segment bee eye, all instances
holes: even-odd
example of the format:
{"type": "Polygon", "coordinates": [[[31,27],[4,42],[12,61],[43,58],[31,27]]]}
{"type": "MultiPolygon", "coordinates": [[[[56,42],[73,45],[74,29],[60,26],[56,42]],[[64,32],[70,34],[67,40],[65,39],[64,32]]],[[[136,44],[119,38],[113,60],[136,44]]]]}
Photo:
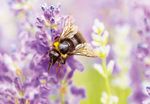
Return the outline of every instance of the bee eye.
{"type": "Polygon", "coordinates": [[[52,50],[49,54],[50,59],[53,65],[55,63],[60,56],[59,52],[55,51],[57,50],[52,50]]]}
{"type": "Polygon", "coordinates": [[[69,43],[66,41],[64,41],[60,43],[59,48],[61,53],[66,54],[68,52],[69,48],[69,43]]]}
{"type": "Polygon", "coordinates": [[[56,51],[52,50],[49,54],[49,57],[52,58],[59,57],[61,55],[56,51]]]}

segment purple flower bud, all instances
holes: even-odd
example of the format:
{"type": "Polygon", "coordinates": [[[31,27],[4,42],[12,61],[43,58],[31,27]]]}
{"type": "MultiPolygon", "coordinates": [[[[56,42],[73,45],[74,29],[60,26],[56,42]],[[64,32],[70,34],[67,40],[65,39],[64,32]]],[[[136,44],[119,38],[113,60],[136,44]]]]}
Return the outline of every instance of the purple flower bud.
{"type": "Polygon", "coordinates": [[[54,24],[55,23],[55,19],[53,18],[50,19],[51,24],[54,24]]]}
{"type": "Polygon", "coordinates": [[[139,58],[143,58],[149,54],[148,45],[146,44],[139,44],[137,48],[138,59],[139,58]]]}
{"type": "Polygon", "coordinates": [[[50,8],[50,10],[54,11],[53,10],[55,9],[53,5],[51,5],[50,8]]]}
{"type": "Polygon", "coordinates": [[[150,97],[150,87],[146,87],[147,92],[150,97]]]}
{"type": "Polygon", "coordinates": [[[81,98],[85,98],[86,97],[85,94],[85,90],[80,88],[72,87],[71,89],[71,93],[75,95],[76,96],[80,96],[81,98]]]}

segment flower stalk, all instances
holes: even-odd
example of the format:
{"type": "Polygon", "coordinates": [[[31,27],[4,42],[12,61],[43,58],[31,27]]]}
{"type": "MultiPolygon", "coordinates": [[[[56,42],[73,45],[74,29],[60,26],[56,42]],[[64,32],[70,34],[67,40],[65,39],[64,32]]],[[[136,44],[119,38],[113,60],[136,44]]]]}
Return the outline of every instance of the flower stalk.
{"type": "Polygon", "coordinates": [[[106,59],[102,59],[102,67],[104,71],[104,73],[105,77],[104,75],[105,83],[108,95],[110,96],[111,94],[111,89],[109,81],[109,76],[106,64],[106,59]]]}
{"type": "Polygon", "coordinates": [[[109,34],[108,33],[105,29],[104,25],[100,22],[99,21],[97,18],[94,23],[93,29],[94,31],[92,35],[93,40],[92,44],[93,44],[94,47],[95,45],[95,50],[100,60],[101,58],[101,64],[95,64],[94,66],[96,70],[97,70],[104,79],[106,90],[106,94],[105,92],[102,94],[101,101],[103,104],[115,104],[113,103],[117,104],[118,100],[119,99],[115,96],[112,96],[111,87],[109,78],[112,73],[114,65],[114,61],[113,60],[109,60],[107,65],[107,57],[109,53],[110,47],[108,44],[108,38],[109,34]]]}

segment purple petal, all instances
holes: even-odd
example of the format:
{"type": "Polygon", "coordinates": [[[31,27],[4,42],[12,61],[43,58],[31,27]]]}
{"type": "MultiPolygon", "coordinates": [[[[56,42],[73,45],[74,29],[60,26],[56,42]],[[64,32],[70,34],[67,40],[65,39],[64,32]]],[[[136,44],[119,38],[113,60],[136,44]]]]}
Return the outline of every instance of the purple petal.
{"type": "Polygon", "coordinates": [[[150,87],[146,87],[147,92],[150,97],[150,87]]]}
{"type": "Polygon", "coordinates": [[[80,88],[72,87],[71,88],[71,93],[75,95],[76,96],[81,96],[81,98],[85,98],[86,97],[85,92],[85,90],[80,88]]]}
{"type": "Polygon", "coordinates": [[[84,69],[83,65],[78,61],[73,58],[74,57],[69,57],[67,60],[67,64],[69,65],[72,70],[76,70],[76,69],[80,71],[83,71],[84,69]]]}

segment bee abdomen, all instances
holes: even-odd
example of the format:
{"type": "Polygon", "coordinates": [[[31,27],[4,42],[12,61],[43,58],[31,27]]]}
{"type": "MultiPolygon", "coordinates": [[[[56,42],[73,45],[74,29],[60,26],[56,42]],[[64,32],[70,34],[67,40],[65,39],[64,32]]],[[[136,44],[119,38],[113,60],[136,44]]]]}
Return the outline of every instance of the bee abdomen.
{"type": "Polygon", "coordinates": [[[73,36],[75,37],[71,38],[72,41],[75,47],[79,44],[85,43],[86,42],[84,38],[83,37],[80,32],[78,32],[73,36]]]}
{"type": "Polygon", "coordinates": [[[59,49],[61,53],[66,54],[66,53],[74,51],[76,46],[79,44],[85,43],[85,40],[82,36],[80,32],[77,32],[71,39],[69,38],[64,39],[60,41],[59,49]]]}

